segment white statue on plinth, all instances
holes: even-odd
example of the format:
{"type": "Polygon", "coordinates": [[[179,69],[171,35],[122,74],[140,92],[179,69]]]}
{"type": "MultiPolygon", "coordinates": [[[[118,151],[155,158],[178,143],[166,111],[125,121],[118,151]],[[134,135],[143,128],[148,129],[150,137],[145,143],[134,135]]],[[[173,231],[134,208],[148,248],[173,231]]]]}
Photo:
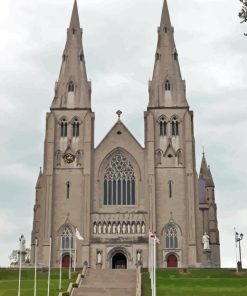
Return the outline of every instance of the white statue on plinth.
{"type": "Polygon", "coordinates": [[[97,264],[102,264],[102,255],[100,251],[98,251],[97,256],[97,264]]]}
{"type": "Polygon", "coordinates": [[[137,264],[141,264],[142,259],[141,252],[142,251],[137,251],[137,264]]]}
{"type": "Polygon", "coordinates": [[[206,232],[205,232],[202,238],[203,248],[205,250],[210,250],[209,239],[209,237],[206,232]]]}

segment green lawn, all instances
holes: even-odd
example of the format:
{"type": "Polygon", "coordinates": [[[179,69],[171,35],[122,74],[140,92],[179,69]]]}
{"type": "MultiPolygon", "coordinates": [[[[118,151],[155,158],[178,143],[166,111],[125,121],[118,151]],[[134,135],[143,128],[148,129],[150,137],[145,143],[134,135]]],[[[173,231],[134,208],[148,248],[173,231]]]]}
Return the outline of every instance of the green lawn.
{"type": "MultiPolygon", "coordinates": [[[[228,296],[247,296],[247,271],[241,273],[237,275],[235,274],[235,270],[225,269],[197,269],[187,270],[187,274],[180,270],[170,270],[166,269],[157,271],[157,296],[228,296]]],[[[149,273],[145,272],[142,274],[143,284],[143,296],[151,296],[149,273]]]]}
{"type": "MultiPolygon", "coordinates": [[[[18,296],[18,274],[19,276],[18,270],[12,269],[0,269],[0,296],[18,296]]],[[[20,296],[33,296],[34,292],[34,270],[29,269],[27,270],[22,270],[21,292],[20,296]]],[[[47,281],[48,271],[37,270],[37,296],[47,296],[47,281]]],[[[57,296],[59,292],[59,270],[51,270],[51,279],[50,292],[50,296],[57,296]]],[[[68,270],[64,269],[62,275],[62,290],[66,291],[69,283],[68,276],[68,270]]],[[[72,273],[72,282],[75,282],[78,273],[72,273]]]]}

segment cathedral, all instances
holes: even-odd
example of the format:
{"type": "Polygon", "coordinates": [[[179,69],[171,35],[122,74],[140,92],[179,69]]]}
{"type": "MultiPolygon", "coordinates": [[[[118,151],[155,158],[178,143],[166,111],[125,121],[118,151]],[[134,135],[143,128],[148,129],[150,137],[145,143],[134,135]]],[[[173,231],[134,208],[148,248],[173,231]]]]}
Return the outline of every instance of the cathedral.
{"type": "Polygon", "coordinates": [[[46,124],[43,167],[38,176],[33,218],[32,243],[32,261],[36,256],[38,264],[48,266],[51,247],[51,267],[58,267],[73,264],[80,268],[85,262],[92,268],[110,269],[121,268],[133,269],[140,263],[145,269],[148,265],[149,239],[149,231],[155,232],[160,241],[157,247],[157,267],[162,268],[177,267],[181,268],[210,266],[220,267],[220,246],[213,178],[203,153],[199,177],[196,170],[193,114],[188,105],[185,82],[181,77],[178,55],[166,0],[164,2],[158,36],[152,80],[148,83],[149,102],[144,115],[144,147],[140,144],[121,120],[121,111],[117,111],[118,117],[115,124],[97,146],[94,145],[94,126],[95,114],[91,108],[91,82],[87,80],[87,75],[77,3],[75,0],[62,59],[60,72],[50,110],[46,115],[46,124]],[[204,234],[209,238],[209,248],[205,250],[202,241],[204,234]],[[78,233],[82,236],[83,240],[78,239],[78,233]]]}

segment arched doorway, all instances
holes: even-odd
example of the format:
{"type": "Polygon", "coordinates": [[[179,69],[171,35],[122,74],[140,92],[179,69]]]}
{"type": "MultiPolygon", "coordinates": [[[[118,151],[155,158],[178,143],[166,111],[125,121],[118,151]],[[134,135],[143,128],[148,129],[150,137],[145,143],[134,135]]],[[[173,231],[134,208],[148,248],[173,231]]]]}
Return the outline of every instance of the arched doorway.
{"type": "Polygon", "coordinates": [[[127,269],[127,260],[126,256],[122,253],[116,253],[112,258],[112,269],[127,269]]]}
{"type": "Polygon", "coordinates": [[[178,267],[177,257],[173,254],[172,254],[168,256],[167,259],[167,267],[170,268],[174,268],[178,267]]]}
{"type": "Polygon", "coordinates": [[[65,254],[62,259],[62,267],[65,268],[69,268],[70,262],[71,264],[72,267],[72,257],[71,259],[71,263],[70,260],[70,255],[69,254],[65,254]]]}

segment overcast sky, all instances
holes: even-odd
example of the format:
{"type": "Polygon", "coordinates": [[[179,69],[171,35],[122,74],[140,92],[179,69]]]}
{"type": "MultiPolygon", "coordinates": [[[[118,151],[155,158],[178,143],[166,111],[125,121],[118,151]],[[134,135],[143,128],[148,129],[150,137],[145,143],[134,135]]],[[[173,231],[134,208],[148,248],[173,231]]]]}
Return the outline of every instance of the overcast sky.
{"type": "MultiPolygon", "coordinates": [[[[210,165],[216,186],[216,196],[220,234],[222,263],[224,267],[235,266],[234,232],[234,226],[246,235],[243,240],[243,265],[247,267],[247,148],[247,97],[246,93],[247,55],[247,37],[242,36],[247,29],[247,25],[239,23],[238,15],[241,5],[238,0],[169,0],[169,5],[172,22],[175,28],[175,36],[182,75],[186,80],[188,101],[194,113],[197,165],[199,171],[203,145],[205,148],[207,161],[210,165]]],[[[0,135],[0,266],[5,266],[9,264],[8,256],[11,250],[18,247],[18,238],[22,233],[30,244],[36,178],[43,161],[43,146],[45,126],[45,114],[49,109],[54,93],[54,84],[58,77],[62,54],[66,39],[66,30],[69,24],[73,4],[73,0],[10,0],[1,2],[0,19],[0,135]]],[[[92,106],[96,114],[95,140],[97,144],[113,125],[117,118],[115,112],[120,108],[123,112],[122,119],[139,141],[143,144],[143,113],[146,109],[148,101],[148,81],[151,77],[157,40],[157,26],[159,25],[163,0],[78,0],[79,12],[82,26],[84,30],[84,46],[88,76],[92,81],[92,106]]]]}

